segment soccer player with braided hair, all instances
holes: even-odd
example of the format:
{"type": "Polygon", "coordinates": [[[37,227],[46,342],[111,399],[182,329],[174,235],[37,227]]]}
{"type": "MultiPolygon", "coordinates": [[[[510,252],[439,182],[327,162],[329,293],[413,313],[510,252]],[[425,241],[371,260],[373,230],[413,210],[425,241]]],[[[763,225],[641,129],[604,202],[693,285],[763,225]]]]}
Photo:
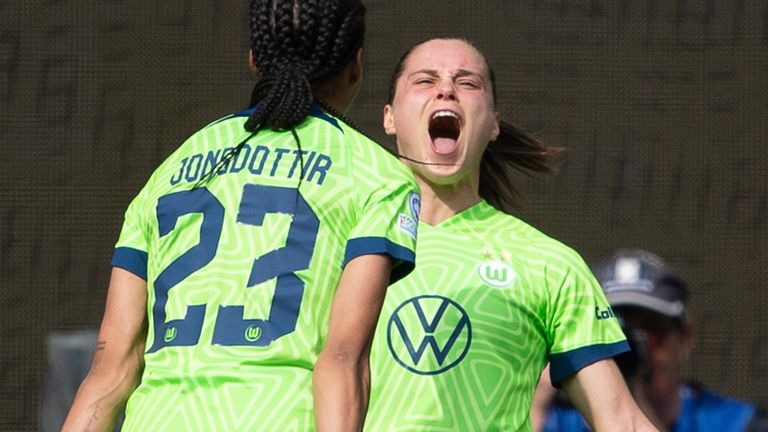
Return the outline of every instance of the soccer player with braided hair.
{"type": "Polygon", "coordinates": [[[128,207],[112,261],[113,269],[97,346],[90,371],[79,390],[64,426],[65,431],[110,430],[125,404],[124,431],[254,431],[361,430],[368,402],[368,351],[386,287],[413,269],[419,197],[417,184],[408,168],[346,121],[342,113],[350,106],[361,84],[365,8],[360,0],[251,0],[250,65],[258,78],[247,110],[216,120],[193,135],[160,165],[128,207]]]}

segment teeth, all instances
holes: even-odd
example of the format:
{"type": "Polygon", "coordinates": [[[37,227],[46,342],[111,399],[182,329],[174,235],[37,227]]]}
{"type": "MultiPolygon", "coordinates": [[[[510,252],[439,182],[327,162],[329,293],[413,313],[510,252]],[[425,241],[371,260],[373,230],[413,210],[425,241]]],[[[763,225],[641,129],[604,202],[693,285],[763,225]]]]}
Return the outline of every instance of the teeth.
{"type": "Polygon", "coordinates": [[[450,111],[444,110],[440,111],[438,111],[434,113],[432,118],[434,119],[440,117],[449,117],[458,118],[456,114],[450,111]]]}

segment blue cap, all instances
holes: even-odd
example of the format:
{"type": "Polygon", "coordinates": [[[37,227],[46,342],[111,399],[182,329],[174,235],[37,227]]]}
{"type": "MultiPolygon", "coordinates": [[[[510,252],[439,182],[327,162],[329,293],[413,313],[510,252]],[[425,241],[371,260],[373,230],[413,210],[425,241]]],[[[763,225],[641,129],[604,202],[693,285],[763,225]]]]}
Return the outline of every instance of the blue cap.
{"type": "Polygon", "coordinates": [[[686,284],[677,272],[656,255],[648,251],[637,249],[623,249],[618,251],[608,260],[595,267],[595,274],[612,307],[623,306],[629,306],[647,309],[667,316],[676,318],[684,316],[688,300],[688,290],[686,284]]]}

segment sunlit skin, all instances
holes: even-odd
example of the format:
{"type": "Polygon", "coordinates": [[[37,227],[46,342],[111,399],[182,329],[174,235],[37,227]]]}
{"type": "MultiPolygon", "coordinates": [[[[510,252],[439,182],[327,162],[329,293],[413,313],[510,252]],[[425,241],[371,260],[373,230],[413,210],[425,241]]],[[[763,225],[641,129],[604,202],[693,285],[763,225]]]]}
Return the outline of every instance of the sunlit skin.
{"type": "Polygon", "coordinates": [[[422,190],[422,221],[433,225],[479,202],[479,169],[482,155],[489,142],[495,140],[499,133],[499,115],[494,106],[492,85],[485,59],[475,48],[463,41],[451,39],[437,39],[425,43],[415,48],[407,59],[402,74],[396,83],[394,100],[384,108],[384,129],[388,135],[397,135],[397,146],[399,154],[423,163],[404,160],[415,173],[422,190]],[[441,112],[457,121],[459,131],[458,138],[435,138],[429,134],[434,115],[441,112]]]}

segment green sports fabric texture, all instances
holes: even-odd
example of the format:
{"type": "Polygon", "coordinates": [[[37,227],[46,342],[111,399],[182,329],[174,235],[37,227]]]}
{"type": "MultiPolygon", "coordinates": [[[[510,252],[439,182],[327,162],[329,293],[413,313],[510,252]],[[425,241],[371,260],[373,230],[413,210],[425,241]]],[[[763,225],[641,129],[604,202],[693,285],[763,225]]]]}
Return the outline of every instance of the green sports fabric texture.
{"type": "Polygon", "coordinates": [[[484,201],[435,226],[420,223],[416,269],[407,277],[389,288],[372,348],[372,391],[366,431],[530,431],[530,412],[532,396],[542,370],[548,361],[552,361],[552,378],[557,383],[589,363],[626,351],[628,347],[618,322],[612,315],[602,291],[585,263],[575,251],[518,219],[498,211],[484,201]]]}
{"type": "Polygon", "coordinates": [[[301,154],[291,132],[260,131],[254,136],[243,129],[249,111],[225,117],[197,132],[160,165],[128,208],[112,263],[146,279],[148,292],[148,327],[144,370],[140,384],[127,403],[124,431],[313,431],[311,374],[318,355],[325,342],[332,300],[345,263],[363,254],[384,253],[393,257],[393,282],[413,268],[418,204],[417,186],[410,172],[386,151],[360,133],[315,107],[310,115],[296,130],[301,143],[301,154]],[[224,154],[243,140],[247,142],[237,156],[208,183],[197,184],[224,154]]]}

